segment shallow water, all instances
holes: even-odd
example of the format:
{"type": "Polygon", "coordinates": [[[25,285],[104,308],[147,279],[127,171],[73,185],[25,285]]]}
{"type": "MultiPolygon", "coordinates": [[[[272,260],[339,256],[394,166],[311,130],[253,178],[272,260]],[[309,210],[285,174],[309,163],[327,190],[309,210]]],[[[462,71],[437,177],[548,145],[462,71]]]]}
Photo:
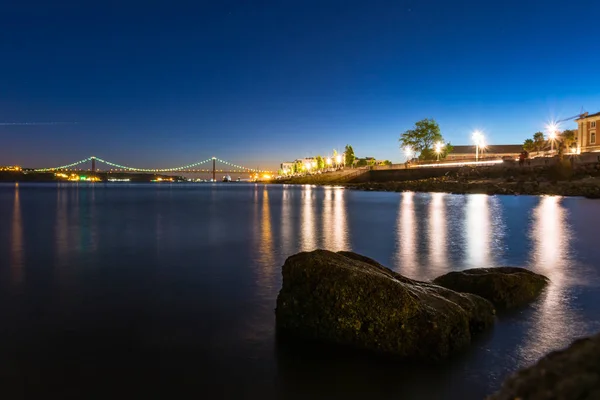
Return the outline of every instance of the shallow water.
{"type": "Polygon", "coordinates": [[[478,399],[496,390],[507,374],[582,336],[600,330],[600,246],[595,232],[600,224],[600,201],[578,198],[358,192],[326,187],[230,184],[166,185],[0,184],[0,392],[12,398],[37,397],[55,393],[68,397],[95,396],[250,398],[418,398],[478,399]],[[280,267],[289,254],[318,247],[334,250],[352,250],[373,258],[408,277],[427,280],[452,270],[503,265],[524,266],[547,276],[553,281],[544,295],[529,308],[500,316],[494,330],[478,338],[468,351],[440,365],[430,366],[380,359],[312,344],[299,344],[276,339],[273,307],[281,282],[280,267]]]}

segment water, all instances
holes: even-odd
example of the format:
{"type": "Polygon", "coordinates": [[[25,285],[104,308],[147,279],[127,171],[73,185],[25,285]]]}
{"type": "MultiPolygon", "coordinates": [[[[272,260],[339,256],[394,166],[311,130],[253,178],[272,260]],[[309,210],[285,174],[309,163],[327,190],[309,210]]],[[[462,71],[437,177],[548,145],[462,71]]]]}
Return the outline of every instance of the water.
{"type": "Polygon", "coordinates": [[[496,390],[506,375],[577,338],[600,330],[600,249],[596,232],[600,222],[600,201],[578,198],[358,192],[333,188],[225,184],[207,185],[20,185],[0,185],[0,392],[4,398],[41,398],[53,393],[68,398],[94,397],[237,398],[443,398],[479,399],[496,390]],[[441,365],[431,366],[379,359],[312,344],[295,344],[275,337],[274,303],[281,284],[280,267],[289,254],[318,247],[351,250],[371,257],[409,277],[426,280],[452,270],[503,265],[525,266],[550,277],[552,284],[540,300],[522,311],[500,316],[494,329],[476,340],[469,350],[441,365]]]}

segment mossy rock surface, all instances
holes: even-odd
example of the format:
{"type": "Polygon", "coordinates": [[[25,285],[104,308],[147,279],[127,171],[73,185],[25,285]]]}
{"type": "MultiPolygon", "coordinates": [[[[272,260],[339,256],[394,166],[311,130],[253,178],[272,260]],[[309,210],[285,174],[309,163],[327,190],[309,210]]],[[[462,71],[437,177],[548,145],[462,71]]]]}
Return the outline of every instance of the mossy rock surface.
{"type": "Polygon", "coordinates": [[[470,344],[472,333],[490,326],[494,321],[494,309],[491,303],[479,296],[458,293],[438,286],[408,279],[384,267],[375,261],[353,253],[335,253],[323,250],[295,254],[287,259],[282,269],[284,283],[277,299],[276,317],[278,329],[293,333],[298,336],[388,354],[422,360],[435,360],[442,359],[470,344]]]}
{"type": "Polygon", "coordinates": [[[446,274],[435,279],[433,283],[458,292],[475,294],[492,302],[497,309],[509,309],[526,305],[538,297],[549,282],[548,278],[544,276],[523,268],[511,267],[498,267],[496,268],[478,268],[452,272],[446,274]]]}
{"type": "Polygon", "coordinates": [[[600,333],[594,336],[575,341],[566,349],[548,354],[531,367],[520,370],[506,380],[499,391],[487,400],[512,400],[516,399],[541,400],[559,399],[564,400],[585,400],[600,399],[600,333]]]}

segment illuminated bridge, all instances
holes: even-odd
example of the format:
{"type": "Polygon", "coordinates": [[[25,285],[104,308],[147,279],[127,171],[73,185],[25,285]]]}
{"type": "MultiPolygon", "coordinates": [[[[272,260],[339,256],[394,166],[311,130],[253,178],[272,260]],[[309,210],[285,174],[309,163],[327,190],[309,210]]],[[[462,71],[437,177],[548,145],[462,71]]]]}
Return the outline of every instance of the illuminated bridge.
{"type": "Polygon", "coordinates": [[[191,173],[212,173],[213,180],[216,180],[216,173],[245,173],[252,174],[267,173],[271,174],[273,171],[250,168],[239,165],[214,157],[201,161],[186,165],[169,168],[141,168],[122,165],[105,160],[95,156],[92,156],[85,159],[57,167],[33,169],[37,172],[56,172],[78,170],[86,170],[94,173],[98,171],[109,172],[130,172],[153,173],[176,173],[180,174],[191,173]],[[109,168],[101,170],[96,167],[97,162],[109,166],[109,168]],[[222,164],[221,168],[217,169],[217,163],[222,164]],[[88,168],[81,168],[88,166],[88,168]]]}

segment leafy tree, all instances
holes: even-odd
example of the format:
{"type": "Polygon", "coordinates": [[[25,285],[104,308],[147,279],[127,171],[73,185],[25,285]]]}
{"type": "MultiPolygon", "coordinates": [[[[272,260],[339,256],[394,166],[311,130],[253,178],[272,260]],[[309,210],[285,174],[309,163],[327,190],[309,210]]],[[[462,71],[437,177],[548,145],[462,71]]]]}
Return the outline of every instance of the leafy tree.
{"type": "Polygon", "coordinates": [[[576,131],[574,130],[566,130],[561,133],[559,137],[562,143],[564,144],[565,148],[571,148],[575,143],[576,131]]]}
{"type": "Polygon", "coordinates": [[[332,161],[334,165],[337,164],[336,158],[337,160],[338,153],[336,149],[333,149],[333,152],[332,161]]]}
{"type": "Polygon", "coordinates": [[[367,165],[372,166],[374,166],[376,164],[376,160],[374,159],[369,160],[367,161],[367,165]]]}
{"type": "Polygon", "coordinates": [[[344,160],[345,166],[352,166],[356,158],[354,152],[354,151],[351,145],[346,145],[345,147],[344,160]]]}
{"type": "Polygon", "coordinates": [[[415,127],[402,133],[399,140],[402,148],[410,147],[414,153],[423,159],[432,159],[431,153],[435,155],[434,159],[438,157],[433,150],[434,144],[438,142],[444,142],[439,126],[434,119],[424,119],[415,123],[415,127]],[[425,152],[424,158],[421,157],[421,153],[425,152]]]}
{"type": "Polygon", "coordinates": [[[392,162],[390,160],[386,160],[382,162],[381,165],[392,165],[392,162]]]}
{"type": "Polygon", "coordinates": [[[358,167],[367,166],[367,160],[365,159],[358,159],[358,160],[356,164],[358,167]]]}
{"type": "Polygon", "coordinates": [[[574,130],[564,130],[558,137],[559,142],[558,145],[558,153],[559,159],[563,159],[565,151],[571,148],[575,143],[576,131],[574,130]]]}
{"type": "Polygon", "coordinates": [[[535,150],[535,144],[533,139],[527,139],[524,141],[523,148],[524,150],[528,152],[531,152],[535,150]]]}
{"type": "Polygon", "coordinates": [[[541,132],[536,132],[533,136],[534,147],[537,152],[541,152],[544,149],[546,140],[545,142],[544,134],[541,132]]]}
{"type": "Polygon", "coordinates": [[[325,163],[324,159],[319,155],[317,155],[315,159],[317,165],[317,169],[320,170],[324,169],[325,163]]]}

